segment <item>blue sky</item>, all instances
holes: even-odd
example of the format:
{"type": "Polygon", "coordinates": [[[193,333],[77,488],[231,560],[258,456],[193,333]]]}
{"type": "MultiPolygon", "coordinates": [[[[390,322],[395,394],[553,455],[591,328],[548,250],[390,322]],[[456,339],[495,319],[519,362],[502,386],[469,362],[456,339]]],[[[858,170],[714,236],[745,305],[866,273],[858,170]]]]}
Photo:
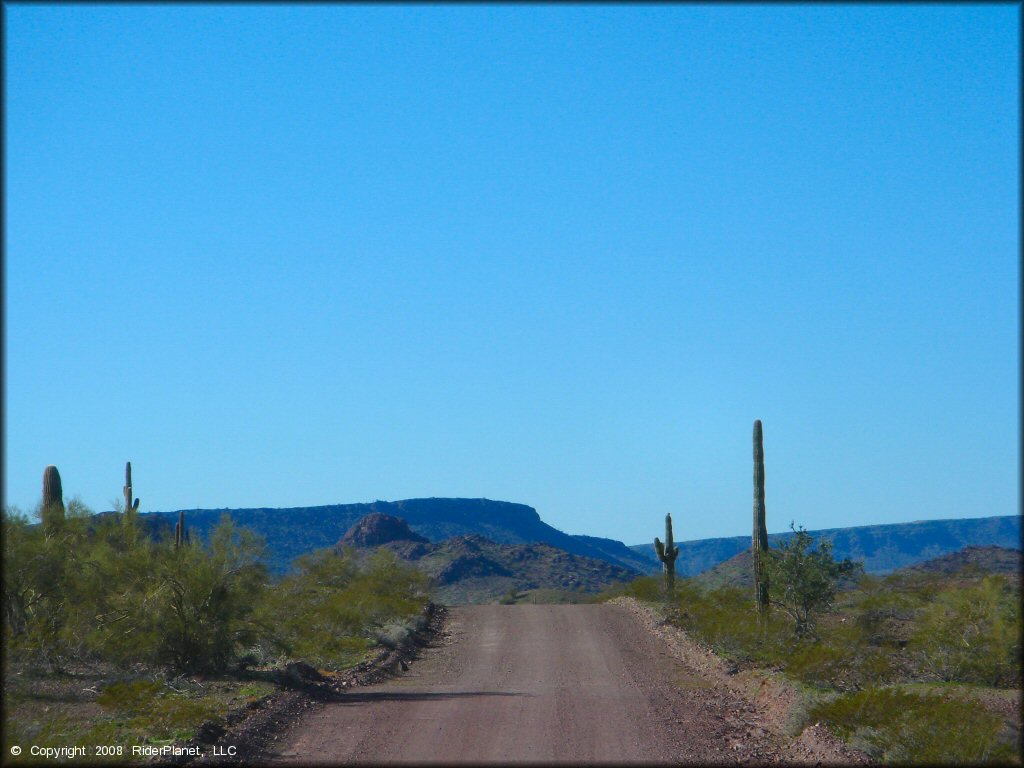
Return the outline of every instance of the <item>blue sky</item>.
{"type": "Polygon", "coordinates": [[[751,423],[764,420],[769,531],[830,527],[1019,513],[1019,177],[1019,9],[1013,5],[289,6],[7,4],[6,30],[4,503],[29,511],[38,501],[43,467],[58,465],[66,493],[101,511],[119,497],[127,459],[144,512],[196,507],[299,506],[432,496],[486,497],[527,503],[561,530],[640,543],[661,534],[664,513],[673,512],[678,539],[747,534],[751,526],[751,423]]]}

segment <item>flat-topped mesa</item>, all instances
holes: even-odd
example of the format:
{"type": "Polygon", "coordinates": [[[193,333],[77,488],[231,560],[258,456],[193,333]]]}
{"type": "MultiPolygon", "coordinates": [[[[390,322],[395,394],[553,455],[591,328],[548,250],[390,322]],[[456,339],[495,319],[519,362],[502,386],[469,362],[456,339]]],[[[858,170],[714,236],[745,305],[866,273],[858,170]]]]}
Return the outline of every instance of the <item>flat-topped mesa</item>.
{"type": "Polygon", "coordinates": [[[533,507],[519,503],[486,499],[450,498],[431,497],[387,502],[377,502],[371,505],[371,511],[390,513],[412,521],[414,525],[425,515],[432,515],[443,512],[446,519],[453,522],[462,521],[473,525],[483,518],[494,525],[533,526],[542,524],[539,514],[533,507]]]}
{"type": "Polygon", "coordinates": [[[428,539],[412,531],[405,520],[394,516],[380,513],[371,513],[358,520],[346,533],[339,543],[344,546],[352,546],[361,548],[374,547],[397,541],[405,541],[417,543],[429,543],[428,539]]]}

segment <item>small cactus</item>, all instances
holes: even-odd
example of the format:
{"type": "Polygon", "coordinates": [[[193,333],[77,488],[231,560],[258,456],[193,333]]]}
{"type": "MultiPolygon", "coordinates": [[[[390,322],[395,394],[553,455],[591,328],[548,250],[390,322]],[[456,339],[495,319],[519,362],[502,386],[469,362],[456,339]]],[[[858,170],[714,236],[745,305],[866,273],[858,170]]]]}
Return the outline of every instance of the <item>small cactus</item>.
{"type": "Polygon", "coordinates": [[[125,484],[123,491],[125,502],[124,510],[126,514],[137,513],[139,506],[139,499],[135,498],[132,502],[133,492],[131,473],[131,465],[130,461],[126,463],[125,476],[125,484]]]}
{"type": "Polygon", "coordinates": [[[666,580],[666,589],[669,599],[674,595],[675,561],[680,551],[674,544],[671,514],[666,514],[666,540],[664,544],[656,537],[654,543],[655,550],[660,561],[662,562],[666,580]]]}
{"type": "Polygon", "coordinates": [[[758,613],[762,617],[766,616],[769,608],[769,580],[766,568],[767,553],[769,548],[766,527],[764,454],[763,443],[763,429],[761,420],[755,420],[753,430],[753,454],[754,468],[753,472],[754,490],[752,550],[752,563],[755,591],[755,600],[758,613]]]}
{"type": "Polygon", "coordinates": [[[60,476],[56,466],[50,465],[45,468],[43,476],[41,517],[44,530],[52,531],[64,521],[65,509],[62,497],[62,485],[60,476]]]}

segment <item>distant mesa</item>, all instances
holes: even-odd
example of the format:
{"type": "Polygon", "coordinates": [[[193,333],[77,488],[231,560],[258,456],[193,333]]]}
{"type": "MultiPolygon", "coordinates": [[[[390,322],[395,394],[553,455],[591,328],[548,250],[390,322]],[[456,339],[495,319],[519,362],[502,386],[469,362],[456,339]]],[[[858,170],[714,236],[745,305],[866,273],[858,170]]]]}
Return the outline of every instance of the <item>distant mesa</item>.
{"type": "Polygon", "coordinates": [[[375,512],[361,518],[348,530],[339,543],[343,546],[352,546],[360,548],[376,547],[395,542],[409,542],[415,544],[425,544],[430,543],[428,539],[412,531],[405,520],[391,515],[375,512]]]}

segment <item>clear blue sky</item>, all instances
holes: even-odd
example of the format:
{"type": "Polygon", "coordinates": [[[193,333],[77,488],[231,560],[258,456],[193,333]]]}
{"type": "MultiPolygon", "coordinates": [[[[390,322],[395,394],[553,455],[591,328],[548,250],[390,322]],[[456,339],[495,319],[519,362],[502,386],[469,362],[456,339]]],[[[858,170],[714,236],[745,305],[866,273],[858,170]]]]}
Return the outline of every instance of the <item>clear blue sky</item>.
{"type": "Polygon", "coordinates": [[[681,540],[750,533],[752,420],[764,420],[769,531],[830,527],[1019,513],[1019,8],[1012,5],[292,6],[6,4],[6,154],[4,502],[27,511],[38,503],[43,467],[57,464],[66,491],[99,512],[121,495],[124,462],[131,459],[142,510],[314,505],[433,496],[483,497],[527,503],[559,529],[640,543],[654,539],[671,511],[681,540]]]}

